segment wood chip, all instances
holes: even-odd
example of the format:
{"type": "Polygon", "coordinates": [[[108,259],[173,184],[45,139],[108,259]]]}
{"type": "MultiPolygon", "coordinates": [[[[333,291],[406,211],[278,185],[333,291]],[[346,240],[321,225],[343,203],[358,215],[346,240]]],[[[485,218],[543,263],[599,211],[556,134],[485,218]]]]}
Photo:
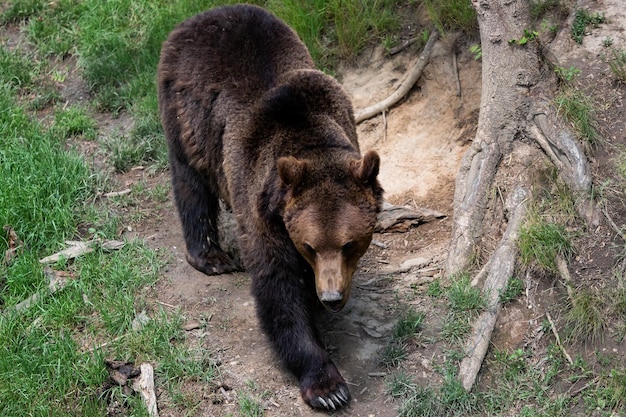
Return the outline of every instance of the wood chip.
{"type": "Polygon", "coordinates": [[[143,363],[140,366],[141,375],[135,381],[132,386],[135,391],[140,393],[145,404],[149,415],[154,417],[158,417],[158,413],[154,383],[154,374],[152,365],[148,363],[143,363]]]}

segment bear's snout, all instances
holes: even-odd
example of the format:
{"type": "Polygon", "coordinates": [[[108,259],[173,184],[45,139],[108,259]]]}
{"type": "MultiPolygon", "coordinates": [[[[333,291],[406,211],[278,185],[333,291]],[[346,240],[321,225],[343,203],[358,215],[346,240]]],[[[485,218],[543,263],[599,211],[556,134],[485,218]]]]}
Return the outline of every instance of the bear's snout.
{"type": "Polygon", "coordinates": [[[338,312],[342,309],[345,304],[342,294],[338,291],[326,291],[322,292],[319,298],[323,305],[330,311],[334,313],[338,312]]]}

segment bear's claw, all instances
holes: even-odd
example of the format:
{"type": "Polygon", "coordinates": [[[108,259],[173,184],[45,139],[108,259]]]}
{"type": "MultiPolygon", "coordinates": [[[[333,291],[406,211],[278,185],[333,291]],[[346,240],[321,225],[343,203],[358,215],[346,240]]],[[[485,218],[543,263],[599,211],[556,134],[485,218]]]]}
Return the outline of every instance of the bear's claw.
{"type": "Polygon", "coordinates": [[[324,409],[330,411],[334,411],[347,405],[350,401],[350,395],[348,390],[344,385],[339,385],[335,392],[331,392],[323,396],[319,395],[313,398],[309,402],[310,406],[314,408],[320,409],[324,409]]]}
{"type": "Polygon", "coordinates": [[[345,388],[339,386],[339,392],[330,394],[326,399],[320,396],[314,398],[311,402],[311,406],[318,408],[324,408],[327,410],[332,410],[334,411],[348,404],[349,402],[349,394],[346,394],[345,388]]]}

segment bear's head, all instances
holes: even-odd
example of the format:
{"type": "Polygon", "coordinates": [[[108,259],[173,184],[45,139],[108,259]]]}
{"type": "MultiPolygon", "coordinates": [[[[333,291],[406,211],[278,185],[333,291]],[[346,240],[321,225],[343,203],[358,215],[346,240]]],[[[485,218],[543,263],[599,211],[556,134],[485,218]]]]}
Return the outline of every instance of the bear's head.
{"type": "Polygon", "coordinates": [[[287,190],[283,218],[288,233],[298,251],[312,267],[315,275],[315,285],[318,298],[329,311],[337,312],[343,308],[349,297],[352,277],[359,261],[370,244],[382,200],[382,189],[377,180],[380,161],[377,152],[369,151],[359,160],[352,157],[320,159],[297,159],[293,157],[281,157],[277,164],[278,176],[287,190]]]}

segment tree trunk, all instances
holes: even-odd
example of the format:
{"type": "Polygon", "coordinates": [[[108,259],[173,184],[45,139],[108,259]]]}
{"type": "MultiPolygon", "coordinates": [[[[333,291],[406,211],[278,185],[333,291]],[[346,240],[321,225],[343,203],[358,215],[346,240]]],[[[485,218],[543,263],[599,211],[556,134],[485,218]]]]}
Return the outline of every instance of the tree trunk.
{"type": "Polygon", "coordinates": [[[480,253],[484,235],[497,236],[503,233],[506,213],[502,208],[503,218],[485,222],[487,210],[498,212],[495,206],[505,199],[508,192],[520,187],[528,189],[532,176],[532,169],[546,157],[556,165],[562,178],[580,200],[579,210],[587,219],[592,216],[587,212],[591,183],[587,161],[580,147],[566,127],[559,120],[552,104],[552,95],[556,87],[556,76],[542,59],[538,43],[531,40],[523,45],[511,41],[521,39],[531,27],[527,0],[480,0],[472,2],[477,11],[482,47],[482,83],[481,102],[477,133],[472,145],[462,160],[455,188],[453,229],[447,262],[447,273],[452,274],[468,269],[480,253]],[[495,188],[502,198],[493,198],[495,188]]]}
{"type": "Polygon", "coordinates": [[[482,52],[482,86],[480,111],[477,132],[472,145],[462,159],[455,188],[453,227],[447,262],[447,273],[451,275],[484,264],[479,276],[484,278],[483,291],[488,301],[488,309],[477,322],[466,346],[466,358],[462,361],[459,375],[467,391],[472,388],[488,346],[499,308],[499,295],[513,273],[518,250],[517,241],[519,229],[526,211],[525,200],[531,196],[530,186],[536,170],[545,168],[550,163],[556,165],[559,174],[577,198],[579,213],[591,221],[590,187],[591,182],[587,161],[578,143],[560,120],[552,103],[552,97],[557,85],[556,75],[543,60],[539,44],[535,41],[518,42],[531,28],[528,0],[473,0],[479,23],[482,52]],[[490,259],[481,259],[482,253],[492,253],[490,259]]]}

